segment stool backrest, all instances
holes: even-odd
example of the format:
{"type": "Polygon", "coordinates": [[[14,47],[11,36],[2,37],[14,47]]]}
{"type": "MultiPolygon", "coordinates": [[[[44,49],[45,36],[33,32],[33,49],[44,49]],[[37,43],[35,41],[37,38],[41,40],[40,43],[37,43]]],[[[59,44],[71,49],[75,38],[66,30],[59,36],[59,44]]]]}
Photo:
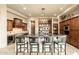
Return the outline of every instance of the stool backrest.
{"type": "Polygon", "coordinates": [[[16,34],[15,37],[16,43],[24,43],[25,41],[25,37],[21,34],[16,34]]]}
{"type": "Polygon", "coordinates": [[[57,36],[59,37],[57,38],[59,43],[65,43],[67,38],[67,35],[59,35],[61,36],[57,36]]]}
{"type": "Polygon", "coordinates": [[[44,41],[48,43],[51,43],[51,37],[49,36],[44,36],[44,41]]]}
{"type": "Polygon", "coordinates": [[[38,42],[38,37],[29,37],[29,42],[32,43],[38,42]]]}

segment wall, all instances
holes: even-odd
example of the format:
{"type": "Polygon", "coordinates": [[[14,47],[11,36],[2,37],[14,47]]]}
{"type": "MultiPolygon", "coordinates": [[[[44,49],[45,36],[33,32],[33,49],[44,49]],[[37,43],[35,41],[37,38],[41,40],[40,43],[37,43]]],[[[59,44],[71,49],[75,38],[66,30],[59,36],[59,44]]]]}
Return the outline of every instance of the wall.
{"type": "Polygon", "coordinates": [[[7,46],[7,9],[6,4],[0,4],[0,48],[2,48],[7,46]]]}
{"type": "MultiPolygon", "coordinates": [[[[24,23],[28,23],[27,22],[27,17],[16,11],[9,8],[7,8],[7,19],[13,20],[14,18],[18,18],[21,19],[24,23]]],[[[22,33],[23,32],[21,28],[13,28],[13,31],[9,31],[8,34],[8,35],[18,33],[22,33]]],[[[27,25],[28,25],[29,24],[27,24],[27,25]]]]}
{"type": "Polygon", "coordinates": [[[7,18],[11,20],[13,20],[13,18],[19,18],[23,20],[23,22],[27,23],[27,17],[23,15],[18,12],[16,12],[16,11],[9,8],[7,8],[7,18]]]}
{"type": "Polygon", "coordinates": [[[11,9],[7,8],[7,5],[5,4],[0,4],[0,48],[6,47],[7,45],[7,19],[14,20],[12,19],[16,17],[22,19],[24,23],[25,22],[26,24],[27,20],[26,22],[27,17],[11,9]]]}
{"type": "MultiPolygon", "coordinates": [[[[8,7],[7,15],[8,19],[14,20],[12,19],[15,18],[19,18],[23,20],[23,22],[26,22],[27,24],[27,29],[29,32],[30,35],[31,33],[31,20],[34,20],[35,22],[35,34],[38,34],[38,28],[39,30],[38,23],[39,18],[43,18],[41,17],[32,17],[28,18],[25,16],[9,8],[8,7]]],[[[48,18],[52,18],[52,30],[53,28],[53,18],[55,17],[45,17],[48,18]]],[[[53,34],[53,29],[52,32],[53,34]]]]}
{"type": "MultiPolygon", "coordinates": [[[[68,43],[78,48],[79,48],[79,16],[73,18],[60,22],[60,33],[63,34],[64,34],[64,25],[65,25],[69,26],[69,30],[68,28],[69,32],[65,32],[67,33],[67,43],[68,43]]],[[[67,31],[67,30],[66,29],[66,31],[67,31]]]]}
{"type": "Polygon", "coordinates": [[[31,29],[32,31],[31,26],[31,21],[35,21],[35,34],[38,34],[38,18],[36,17],[30,17],[32,18],[28,18],[28,23],[27,28],[29,32],[30,35],[31,33],[31,29]]]}
{"type": "MultiPolygon", "coordinates": [[[[27,19],[28,21],[28,30],[30,35],[31,33],[31,29],[32,31],[31,26],[31,20],[34,21],[35,21],[35,34],[39,34],[38,29],[39,29],[38,24],[38,22],[39,18],[43,18],[41,17],[31,17],[27,19]]],[[[53,34],[53,21],[54,23],[53,19],[56,17],[44,17],[47,18],[52,18],[52,30],[51,28],[52,32],[53,34]]],[[[59,25],[59,24],[58,23],[58,25],[59,25]]],[[[58,29],[58,31],[59,31],[59,30],[58,29]]]]}
{"type": "Polygon", "coordinates": [[[69,19],[74,17],[79,16],[79,5],[75,5],[71,7],[71,9],[70,7],[68,11],[61,15],[60,16],[60,20],[61,18],[60,22],[61,21],[69,19]]]}

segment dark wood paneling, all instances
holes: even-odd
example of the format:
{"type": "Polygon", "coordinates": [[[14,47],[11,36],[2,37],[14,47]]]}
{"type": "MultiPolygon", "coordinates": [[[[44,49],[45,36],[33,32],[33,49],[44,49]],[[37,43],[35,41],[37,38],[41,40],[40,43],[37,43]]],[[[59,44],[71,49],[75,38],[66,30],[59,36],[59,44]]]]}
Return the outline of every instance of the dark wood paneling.
{"type": "Polygon", "coordinates": [[[67,42],[68,43],[78,48],[79,48],[79,17],[75,17],[73,18],[72,18],[68,20],[61,22],[60,23],[60,33],[63,34],[64,32],[64,25],[69,25],[70,30],[69,31],[67,42]]]}
{"type": "Polygon", "coordinates": [[[7,22],[7,31],[12,31],[13,27],[13,21],[8,19],[7,22]]]}
{"type": "Polygon", "coordinates": [[[27,30],[27,24],[26,23],[22,23],[22,30],[25,31],[27,30]]]}
{"type": "Polygon", "coordinates": [[[13,24],[15,28],[22,28],[22,20],[17,18],[14,18],[14,24],[13,24]]]}
{"type": "Polygon", "coordinates": [[[35,35],[35,21],[31,21],[31,34],[34,35],[35,35]]]}

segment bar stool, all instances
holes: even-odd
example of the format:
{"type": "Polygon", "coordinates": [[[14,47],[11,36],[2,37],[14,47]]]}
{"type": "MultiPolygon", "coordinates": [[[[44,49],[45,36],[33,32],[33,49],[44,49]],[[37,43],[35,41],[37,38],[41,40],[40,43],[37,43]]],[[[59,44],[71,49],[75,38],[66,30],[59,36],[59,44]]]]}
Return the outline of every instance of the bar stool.
{"type": "Polygon", "coordinates": [[[26,36],[25,39],[25,51],[26,49],[28,54],[28,41],[26,36]]]}
{"type": "Polygon", "coordinates": [[[44,36],[44,40],[42,44],[42,51],[45,55],[47,52],[49,53],[50,52],[52,54],[53,54],[52,49],[52,44],[51,37],[49,36],[44,36]],[[47,47],[49,50],[49,51],[46,51],[47,47]]]}
{"type": "Polygon", "coordinates": [[[22,53],[25,54],[25,39],[23,35],[22,34],[19,34],[15,35],[16,47],[16,56],[18,53],[22,53]],[[23,50],[23,51],[22,52],[22,50],[23,50]]]}
{"type": "Polygon", "coordinates": [[[58,52],[58,56],[61,49],[61,53],[63,48],[62,46],[64,46],[64,51],[66,56],[66,43],[67,35],[59,35],[54,37],[54,42],[53,40],[54,44],[54,53],[56,48],[58,52]],[[55,46],[57,43],[57,47],[55,46]]]}
{"type": "Polygon", "coordinates": [[[37,56],[39,52],[39,48],[38,37],[29,37],[30,49],[30,56],[32,52],[33,53],[37,53],[37,56]],[[38,49],[35,51],[33,51],[33,49],[38,49]]]}

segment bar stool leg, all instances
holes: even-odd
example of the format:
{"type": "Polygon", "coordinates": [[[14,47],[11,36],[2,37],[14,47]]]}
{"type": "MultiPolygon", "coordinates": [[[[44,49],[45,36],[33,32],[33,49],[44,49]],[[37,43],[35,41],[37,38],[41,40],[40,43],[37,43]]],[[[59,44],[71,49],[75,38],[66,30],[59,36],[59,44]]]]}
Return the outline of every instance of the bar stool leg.
{"type": "Polygon", "coordinates": [[[44,47],[42,43],[42,54],[44,51],[44,47]]]}
{"type": "Polygon", "coordinates": [[[55,52],[55,42],[54,44],[54,54],[55,52]]]}
{"type": "Polygon", "coordinates": [[[31,49],[32,46],[30,44],[30,54],[31,56],[31,52],[32,48],[31,49]]]}
{"type": "Polygon", "coordinates": [[[65,44],[65,56],[66,54],[66,42],[65,44]]]}
{"type": "Polygon", "coordinates": [[[51,52],[51,45],[49,45],[49,49],[50,51],[48,52],[51,52]]]}
{"type": "Polygon", "coordinates": [[[46,55],[45,44],[44,46],[44,55],[46,55]]]}
{"type": "Polygon", "coordinates": [[[37,48],[37,56],[38,54],[38,46],[37,48]]]}
{"type": "MultiPolygon", "coordinates": [[[[40,53],[39,52],[39,43],[38,46],[37,51],[38,49],[37,53],[40,53]]],[[[37,55],[38,55],[39,54],[37,54],[37,55]]]]}
{"type": "Polygon", "coordinates": [[[16,50],[16,55],[18,55],[18,52],[16,50]]]}
{"type": "Polygon", "coordinates": [[[25,54],[25,44],[24,46],[24,56],[25,54]]]}
{"type": "Polygon", "coordinates": [[[21,51],[21,44],[20,46],[20,53],[21,51]]]}
{"type": "Polygon", "coordinates": [[[16,55],[18,55],[18,47],[16,43],[16,55]]]}
{"type": "Polygon", "coordinates": [[[38,54],[38,43],[37,45],[37,56],[38,54]]]}
{"type": "Polygon", "coordinates": [[[51,47],[51,55],[53,55],[52,48],[52,44],[51,47]]]}
{"type": "Polygon", "coordinates": [[[60,45],[60,49],[62,53],[62,45],[60,45]]]}
{"type": "Polygon", "coordinates": [[[28,41],[27,43],[27,54],[28,52],[28,41]]]}
{"type": "Polygon", "coordinates": [[[59,54],[59,44],[57,44],[58,46],[58,56],[59,54]]]}

